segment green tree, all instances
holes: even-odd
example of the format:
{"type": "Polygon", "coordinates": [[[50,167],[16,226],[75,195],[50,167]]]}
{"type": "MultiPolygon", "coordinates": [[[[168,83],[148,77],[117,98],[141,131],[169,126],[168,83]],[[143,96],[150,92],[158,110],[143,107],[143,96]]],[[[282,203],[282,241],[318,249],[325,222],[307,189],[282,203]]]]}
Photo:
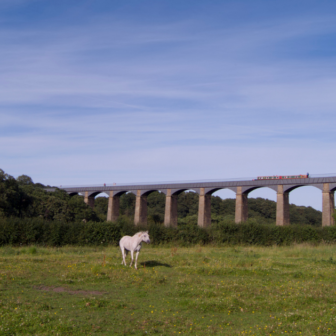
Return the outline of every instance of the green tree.
{"type": "Polygon", "coordinates": [[[148,215],[152,222],[157,223],[163,223],[164,219],[165,203],[165,194],[157,191],[150,193],[147,198],[148,208],[148,215]]]}
{"type": "Polygon", "coordinates": [[[32,178],[26,175],[22,175],[16,178],[17,182],[21,185],[30,185],[34,184],[32,178]]]}
{"type": "Polygon", "coordinates": [[[97,214],[99,218],[103,221],[105,221],[107,217],[108,203],[108,198],[106,197],[99,197],[95,198],[95,205],[94,210],[97,214]]]}
{"type": "Polygon", "coordinates": [[[121,196],[120,197],[120,213],[121,215],[125,215],[128,217],[134,217],[135,207],[135,203],[136,197],[133,193],[129,192],[130,193],[126,193],[121,196]]]}
{"type": "Polygon", "coordinates": [[[29,196],[25,194],[23,190],[21,190],[19,186],[17,181],[10,175],[5,173],[1,168],[0,170],[0,215],[4,217],[8,217],[12,216],[21,217],[24,210],[29,204],[31,200],[29,196]]]}

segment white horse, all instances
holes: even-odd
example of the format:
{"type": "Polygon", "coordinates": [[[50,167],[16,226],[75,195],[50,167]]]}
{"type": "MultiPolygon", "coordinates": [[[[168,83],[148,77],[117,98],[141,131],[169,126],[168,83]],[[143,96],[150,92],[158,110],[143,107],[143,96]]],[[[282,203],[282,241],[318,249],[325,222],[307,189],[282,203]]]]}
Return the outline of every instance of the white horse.
{"type": "Polygon", "coordinates": [[[126,236],[122,237],[119,243],[123,258],[122,262],[126,267],[126,262],[125,258],[129,250],[131,253],[131,259],[130,267],[132,266],[133,260],[134,251],[136,251],[135,268],[136,270],[137,268],[137,262],[138,256],[142,246],[142,242],[150,243],[150,239],[148,233],[148,231],[144,232],[139,232],[137,233],[133,236],[126,236]]]}

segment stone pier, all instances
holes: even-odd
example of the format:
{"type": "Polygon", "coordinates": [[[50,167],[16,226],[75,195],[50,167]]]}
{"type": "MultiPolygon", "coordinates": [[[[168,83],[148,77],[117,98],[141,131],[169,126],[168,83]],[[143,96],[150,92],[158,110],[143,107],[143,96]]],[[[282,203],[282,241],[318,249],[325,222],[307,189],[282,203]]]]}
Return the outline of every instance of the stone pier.
{"type": "Polygon", "coordinates": [[[248,217],[248,201],[247,194],[242,192],[242,187],[237,187],[236,199],[235,218],[235,222],[238,223],[246,221],[248,217]]]}
{"type": "Polygon", "coordinates": [[[211,226],[211,194],[206,194],[205,192],[205,188],[200,188],[199,200],[198,219],[198,226],[202,227],[206,227],[211,226]]]}
{"type": "Polygon", "coordinates": [[[147,196],[145,195],[141,195],[141,190],[137,190],[136,200],[135,209],[134,225],[143,224],[147,224],[147,196]]]}
{"type": "Polygon", "coordinates": [[[329,183],[324,183],[323,185],[322,200],[322,226],[330,226],[334,224],[334,220],[333,215],[335,206],[334,205],[334,191],[330,192],[329,185],[329,183]]]}
{"type": "Polygon", "coordinates": [[[290,224],[289,211],[289,192],[284,192],[284,186],[282,185],[278,185],[277,197],[276,214],[276,225],[281,226],[289,225],[290,224]]]}
{"type": "Polygon", "coordinates": [[[84,197],[84,202],[88,205],[93,209],[94,207],[95,200],[94,196],[88,196],[88,191],[86,191],[84,197]]]}
{"type": "Polygon", "coordinates": [[[172,195],[171,193],[171,189],[167,189],[166,200],[165,205],[165,209],[164,224],[167,228],[169,226],[176,227],[177,227],[177,195],[172,195]]]}
{"type": "Polygon", "coordinates": [[[114,191],[110,191],[109,194],[108,204],[107,221],[111,221],[114,222],[118,220],[119,214],[120,196],[114,195],[114,191]]]}

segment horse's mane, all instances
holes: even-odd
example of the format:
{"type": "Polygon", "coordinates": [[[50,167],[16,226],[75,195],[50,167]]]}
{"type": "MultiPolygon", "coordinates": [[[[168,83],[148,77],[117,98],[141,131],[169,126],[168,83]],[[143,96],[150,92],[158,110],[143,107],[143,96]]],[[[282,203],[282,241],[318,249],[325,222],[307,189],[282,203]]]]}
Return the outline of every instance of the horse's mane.
{"type": "Polygon", "coordinates": [[[146,231],[141,231],[137,233],[133,236],[139,236],[139,238],[142,234],[147,233],[149,232],[146,231]]]}

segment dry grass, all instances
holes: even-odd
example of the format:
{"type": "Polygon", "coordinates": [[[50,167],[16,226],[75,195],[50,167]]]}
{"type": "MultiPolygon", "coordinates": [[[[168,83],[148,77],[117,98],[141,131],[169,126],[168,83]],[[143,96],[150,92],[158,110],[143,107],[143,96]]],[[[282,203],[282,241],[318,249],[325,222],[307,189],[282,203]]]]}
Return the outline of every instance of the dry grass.
{"type": "Polygon", "coordinates": [[[120,252],[116,247],[100,248],[77,247],[51,248],[28,247],[22,248],[0,247],[0,335],[146,335],[150,334],[165,335],[189,334],[194,335],[278,335],[283,334],[306,335],[334,335],[336,328],[335,314],[336,308],[336,246],[321,245],[317,246],[297,245],[289,247],[229,247],[221,248],[198,246],[191,248],[153,248],[146,245],[139,256],[140,267],[138,271],[122,266],[120,252]]]}

